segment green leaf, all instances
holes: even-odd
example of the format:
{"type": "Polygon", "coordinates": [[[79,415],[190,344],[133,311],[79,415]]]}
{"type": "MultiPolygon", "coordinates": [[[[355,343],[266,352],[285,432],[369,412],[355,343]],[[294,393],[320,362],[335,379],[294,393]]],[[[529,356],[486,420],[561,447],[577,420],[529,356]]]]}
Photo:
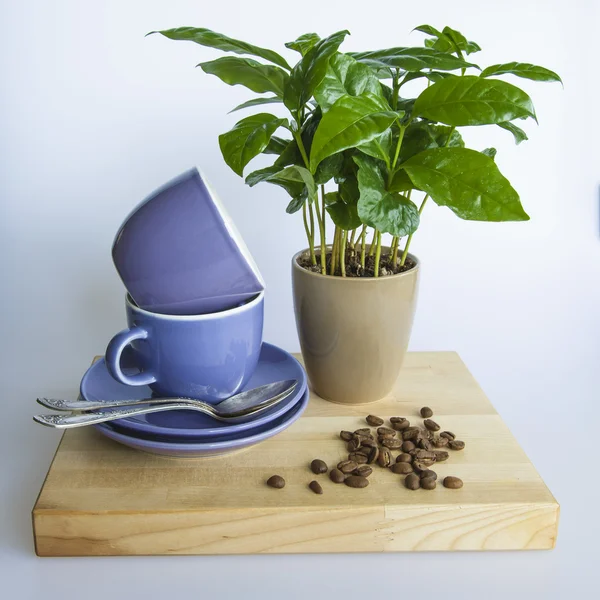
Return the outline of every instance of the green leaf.
{"type": "Polygon", "coordinates": [[[467,40],[460,32],[446,26],[441,32],[429,25],[423,25],[414,29],[435,37],[437,40],[426,40],[426,45],[445,52],[460,50],[468,54],[482,50],[477,43],[467,40]]]}
{"type": "Polygon", "coordinates": [[[388,165],[390,161],[390,155],[392,147],[392,134],[391,129],[388,129],[380,135],[374,138],[370,141],[357,147],[358,150],[368,155],[382,160],[388,165]]]}
{"type": "Polygon", "coordinates": [[[281,153],[278,159],[276,159],[275,163],[280,169],[287,166],[294,164],[298,164],[300,167],[304,163],[299,149],[296,140],[290,140],[286,147],[281,153]]]}
{"type": "Polygon", "coordinates": [[[488,148],[485,148],[481,153],[489,157],[490,157],[493,161],[497,153],[497,149],[492,147],[488,148]]]}
{"type": "Polygon", "coordinates": [[[292,140],[283,139],[276,136],[272,136],[267,146],[263,151],[264,154],[272,154],[279,155],[286,149],[288,145],[292,140]]]}
{"type": "Polygon", "coordinates": [[[500,127],[511,132],[514,136],[515,142],[517,145],[524,141],[528,140],[526,133],[520,128],[514,124],[507,121],[508,122],[503,122],[496,124],[500,127]]]}
{"type": "Polygon", "coordinates": [[[333,204],[339,201],[340,197],[338,192],[329,192],[324,195],[324,198],[326,206],[333,204]]]}
{"type": "Polygon", "coordinates": [[[236,174],[243,176],[243,169],[251,160],[266,148],[273,134],[286,120],[267,113],[261,113],[246,118],[240,121],[228,132],[219,136],[219,144],[225,161],[236,174]]]}
{"type": "Polygon", "coordinates": [[[338,200],[337,202],[327,205],[326,209],[336,226],[348,231],[359,227],[362,223],[358,213],[357,204],[347,204],[338,200]]]}
{"type": "Polygon", "coordinates": [[[346,36],[350,33],[346,30],[335,33],[328,37],[318,41],[306,54],[298,64],[293,69],[285,89],[284,100],[285,106],[294,113],[307,103],[313,95],[314,91],[324,78],[327,70],[330,57],[336,52],[346,36]]]}
{"type": "Polygon", "coordinates": [[[198,64],[205,73],[211,74],[216,76],[229,85],[242,85],[257,93],[273,92],[279,97],[283,97],[283,90],[288,77],[287,73],[278,67],[264,65],[254,60],[235,57],[225,57],[212,61],[198,64]]]}
{"type": "Polygon", "coordinates": [[[387,49],[368,52],[354,53],[349,54],[361,62],[375,60],[387,66],[401,68],[407,71],[419,71],[423,69],[431,69],[445,71],[460,69],[477,66],[451,54],[430,48],[415,47],[415,48],[398,47],[387,49]]]}
{"type": "Polygon", "coordinates": [[[317,192],[317,186],[311,173],[306,168],[296,165],[292,165],[285,168],[269,178],[270,181],[285,182],[289,182],[293,184],[299,184],[304,186],[308,194],[308,197],[311,202],[316,198],[317,192]]]}
{"type": "Polygon", "coordinates": [[[408,191],[416,187],[412,181],[404,170],[398,170],[394,175],[391,183],[389,187],[388,186],[388,191],[393,192],[397,192],[408,191]]]}
{"type": "Polygon", "coordinates": [[[275,96],[273,97],[269,97],[257,98],[249,100],[237,106],[229,112],[229,114],[243,109],[255,106],[274,103],[281,103],[282,99],[275,96]]]}
{"type": "Polygon", "coordinates": [[[315,183],[319,185],[325,184],[339,174],[342,168],[344,158],[342,153],[340,152],[325,158],[319,165],[316,170],[314,177],[315,183]]]}
{"type": "Polygon", "coordinates": [[[399,163],[404,162],[413,156],[425,150],[433,148],[443,147],[447,145],[450,147],[464,147],[464,142],[459,132],[450,127],[437,125],[420,121],[416,121],[411,123],[406,129],[403,139],[399,156],[399,163]],[[451,140],[448,142],[449,135],[451,140]]]}
{"type": "Polygon", "coordinates": [[[404,196],[395,192],[390,192],[385,189],[384,177],[376,161],[369,157],[357,155],[353,158],[359,167],[358,176],[358,182],[360,193],[358,204],[358,214],[362,222],[385,233],[389,233],[395,236],[403,237],[412,233],[419,227],[419,213],[416,205],[404,196]]]}
{"type": "Polygon", "coordinates": [[[298,52],[304,57],[308,51],[321,39],[319,35],[315,33],[306,33],[297,38],[295,41],[286,43],[285,46],[290,49],[294,50],[298,52]]]}
{"type": "Polygon", "coordinates": [[[249,173],[245,179],[245,183],[249,186],[252,187],[263,181],[268,180],[272,176],[278,173],[282,169],[277,166],[271,166],[249,173]]]}
{"type": "Polygon", "coordinates": [[[400,87],[406,83],[415,79],[422,78],[426,78],[434,83],[452,75],[448,72],[428,71],[413,71],[407,73],[402,79],[400,87]]]}
{"type": "Polygon", "coordinates": [[[298,196],[293,198],[289,203],[286,208],[286,213],[291,214],[299,211],[302,207],[306,201],[306,197],[298,196]]]}
{"type": "Polygon", "coordinates": [[[284,58],[274,51],[253,45],[204,28],[184,27],[150,32],[148,35],[159,33],[168,38],[174,40],[192,41],[203,46],[240,54],[244,54],[257,56],[284,68],[290,70],[290,67],[284,58]]]}
{"type": "Polygon", "coordinates": [[[314,172],[319,163],[325,158],[340,151],[367,143],[388,129],[399,116],[387,108],[381,99],[367,93],[359,97],[345,96],[339,99],[323,117],[314,136],[310,157],[311,170],[314,172]]]}
{"type": "Polygon", "coordinates": [[[543,67],[527,63],[513,62],[498,64],[490,66],[483,70],[480,76],[485,77],[496,76],[504,74],[511,74],[523,78],[536,81],[549,82],[558,82],[563,83],[559,75],[552,71],[543,67]]]}
{"type": "Polygon", "coordinates": [[[383,98],[382,88],[378,78],[372,69],[364,64],[360,63],[347,54],[336,54],[331,59],[325,76],[314,92],[315,97],[323,112],[327,111],[339,98],[346,95],[359,96],[366,92],[383,98]]]}
{"type": "Polygon", "coordinates": [[[500,172],[492,159],[480,152],[464,148],[439,148],[427,150],[413,157],[402,165],[415,185],[427,193],[438,205],[447,206],[461,218],[469,220],[488,221],[520,221],[529,219],[520,202],[519,197],[508,181],[500,172]]]}
{"type": "Polygon", "coordinates": [[[482,78],[475,76],[447,77],[425,89],[416,100],[413,111],[417,115],[453,126],[481,125],[499,123],[517,118],[536,117],[532,101],[524,91],[504,81],[482,78]]]}

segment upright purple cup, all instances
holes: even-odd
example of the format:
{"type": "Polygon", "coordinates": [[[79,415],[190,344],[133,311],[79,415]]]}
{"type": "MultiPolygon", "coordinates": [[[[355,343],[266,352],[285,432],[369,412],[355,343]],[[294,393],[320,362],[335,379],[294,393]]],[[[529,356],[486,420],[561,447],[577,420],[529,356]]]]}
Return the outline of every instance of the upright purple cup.
{"type": "Polygon", "coordinates": [[[198,315],[168,315],[149,312],[135,305],[129,296],[126,300],[126,309],[128,328],[115,335],[107,347],[105,358],[107,368],[114,379],[126,385],[134,386],[149,385],[155,393],[161,396],[198,398],[214,404],[237,393],[247,382],[256,368],[259,359],[262,341],[264,308],[264,291],[254,298],[240,306],[220,312],[198,315]],[[125,372],[121,365],[121,356],[126,349],[139,372],[125,372]]]}
{"type": "Polygon", "coordinates": [[[160,188],[135,208],[122,224],[114,240],[112,251],[113,261],[124,284],[136,304],[143,309],[153,312],[178,315],[194,315],[215,312],[231,308],[264,290],[264,283],[257,267],[241,237],[217,196],[198,169],[193,168],[160,188]]]}

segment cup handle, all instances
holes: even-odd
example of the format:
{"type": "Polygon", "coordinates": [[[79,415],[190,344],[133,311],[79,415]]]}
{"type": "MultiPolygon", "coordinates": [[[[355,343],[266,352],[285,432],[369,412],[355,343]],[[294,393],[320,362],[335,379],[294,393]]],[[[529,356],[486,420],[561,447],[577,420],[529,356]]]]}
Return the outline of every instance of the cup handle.
{"type": "Polygon", "coordinates": [[[108,344],[105,355],[105,362],[108,370],[113,378],[123,384],[131,386],[137,386],[148,385],[156,382],[156,377],[148,372],[143,372],[133,375],[126,375],[122,370],[120,365],[122,353],[126,346],[136,339],[148,339],[148,332],[144,329],[138,326],[133,327],[122,331],[116,334],[108,344]]]}

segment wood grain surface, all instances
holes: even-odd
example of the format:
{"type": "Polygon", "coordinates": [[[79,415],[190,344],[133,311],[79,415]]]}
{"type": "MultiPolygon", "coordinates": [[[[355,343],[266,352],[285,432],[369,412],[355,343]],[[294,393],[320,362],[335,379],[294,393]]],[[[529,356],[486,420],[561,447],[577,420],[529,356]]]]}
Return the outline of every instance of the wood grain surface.
{"type": "Polygon", "coordinates": [[[557,533],[559,506],[537,472],[455,352],[409,353],[393,393],[375,404],[346,406],[327,402],[313,394],[305,414],[285,432],[250,449],[223,457],[181,460],[149,455],[124,447],[89,428],[65,432],[32,513],[36,550],[39,556],[365,552],[468,550],[543,549],[553,548],[557,533]],[[308,467],[313,458],[323,458],[331,468],[348,454],[338,432],[367,426],[363,418],[370,413],[383,417],[404,416],[420,425],[419,408],[425,405],[433,407],[435,420],[467,443],[464,452],[450,452],[450,460],[435,466],[440,480],[448,474],[463,478],[464,488],[409,491],[402,486],[403,477],[376,466],[367,489],[354,489],[331,482],[327,475],[314,476],[308,467]],[[283,490],[267,488],[265,480],[274,473],[287,479],[283,490]],[[325,491],[316,496],[307,486],[312,479],[319,479],[325,491]]]}

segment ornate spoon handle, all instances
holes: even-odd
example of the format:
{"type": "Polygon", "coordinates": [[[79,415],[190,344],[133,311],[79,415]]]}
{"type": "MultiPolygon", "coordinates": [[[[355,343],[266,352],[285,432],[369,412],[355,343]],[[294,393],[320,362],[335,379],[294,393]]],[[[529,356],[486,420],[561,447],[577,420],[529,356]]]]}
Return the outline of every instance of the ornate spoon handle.
{"type": "Polygon", "coordinates": [[[100,412],[90,412],[72,415],[62,415],[58,414],[42,415],[37,415],[32,418],[40,424],[59,429],[66,429],[92,425],[139,415],[157,412],[173,410],[195,410],[208,415],[218,420],[228,420],[215,414],[213,411],[203,407],[181,402],[174,402],[160,405],[129,408],[113,409],[107,409],[100,412]]]}
{"type": "Polygon", "coordinates": [[[60,399],[42,398],[38,398],[37,402],[47,408],[59,411],[86,411],[110,408],[144,405],[157,405],[167,403],[183,403],[206,407],[211,406],[202,401],[194,399],[173,397],[171,398],[163,397],[165,398],[154,398],[126,399],[110,401],[78,401],[60,399]]]}

